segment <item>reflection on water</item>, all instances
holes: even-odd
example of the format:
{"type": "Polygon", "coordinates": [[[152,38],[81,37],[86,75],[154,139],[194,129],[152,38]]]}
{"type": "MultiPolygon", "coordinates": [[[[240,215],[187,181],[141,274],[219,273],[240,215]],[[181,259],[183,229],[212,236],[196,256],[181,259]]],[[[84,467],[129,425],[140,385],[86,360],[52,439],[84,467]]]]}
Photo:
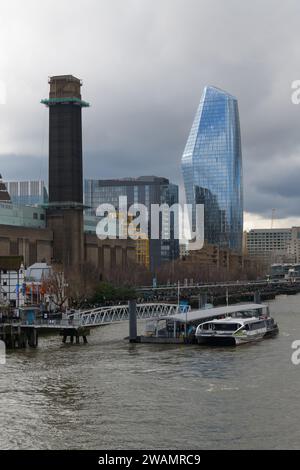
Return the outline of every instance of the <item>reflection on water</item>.
{"type": "Polygon", "coordinates": [[[39,349],[8,353],[7,366],[0,366],[0,418],[2,426],[0,448],[45,449],[174,448],[257,448],[299,448],[300,440],[299,420],[300,416],[299,391],[300,366],[291,364],[291,342],[300,338],[300,295],[279,297],[271,303],[271,311],[279,324],[280,333],[277,338],[235,348],[212,348],[195,346],[131,345],[122,339],[128,334],[128,324],[123,324],[99,328],[91,333],[88,345],[62,345],[58,336],[41,339],[39,349]]]}

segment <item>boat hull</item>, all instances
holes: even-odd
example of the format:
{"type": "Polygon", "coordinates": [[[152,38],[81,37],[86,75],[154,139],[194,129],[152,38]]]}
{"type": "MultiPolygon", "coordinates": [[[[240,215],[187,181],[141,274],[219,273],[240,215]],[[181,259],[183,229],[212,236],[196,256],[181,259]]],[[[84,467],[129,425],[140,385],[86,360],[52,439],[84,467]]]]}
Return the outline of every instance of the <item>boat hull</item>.
{"type": "Polygon", "coordinates": [[[277,336],[279,333],[279,329],[277,325],[272,328],[267,330],[267,331],[264,336],[264,338],[271,338],[277,336]]]}
{"type": "Polygon", "coordinates": [[[262,340],[265,336],[266,332],[262,332],[254,335],[240,336],[236,336],[232,335],[224,336],[213,335],[209,336],[198,336],[197,339],[198,344],[203,345],[226,346],[236,346],[249,343],[256,342],[262,340]]]}
{"type": "Polygon", "coordinates": [[[202,345],[221,346],[236,346],[235,338],[231,336],[232,337],[225,337],[213,336],[207,337],[203,336],[201,337],[197,337],[197,340],[198,344],[202,345]]]}

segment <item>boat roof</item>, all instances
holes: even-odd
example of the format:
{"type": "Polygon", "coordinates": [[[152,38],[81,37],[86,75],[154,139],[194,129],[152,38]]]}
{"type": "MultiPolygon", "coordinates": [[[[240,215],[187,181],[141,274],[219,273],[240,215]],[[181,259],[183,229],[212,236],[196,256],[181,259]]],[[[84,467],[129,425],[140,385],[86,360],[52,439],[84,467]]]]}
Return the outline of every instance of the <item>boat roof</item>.
{"type": "Polygon", "coordinates": [[[263,322],[265,320],[258,320],[258,318],[257,317],[245,318],[241,318],[237,317],[237,318],[228,317],[224,319],[214,319],[203,323],[205,324],[210,323],[217,324],[230,323],[234,324],[238,323],[242,325],[249,323],[258,322],[256,321],[261,321],[263,322]]]}
{"type": "Polygon", "coordinates": [[[212,319],[220,315],[228,315],[232,313],[241,312],[266,308],[268,306],[265,304],[248,303],[250,304],[243,304],[219,307],[204,309],[195,310],[185,313],[177,313],[173,315],[160,317],[159,319],[172,319],[177,321],[188,322],[186,323],[192,322],[212,319]]]}

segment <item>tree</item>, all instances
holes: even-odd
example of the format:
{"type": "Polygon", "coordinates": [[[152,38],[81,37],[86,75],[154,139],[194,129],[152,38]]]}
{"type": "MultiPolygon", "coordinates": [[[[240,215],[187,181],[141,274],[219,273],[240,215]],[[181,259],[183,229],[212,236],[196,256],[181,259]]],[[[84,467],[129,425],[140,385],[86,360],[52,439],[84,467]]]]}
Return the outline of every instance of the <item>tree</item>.
{"type": "Polygon", "coordinates": [[[132,261],[127,266],[123,268],[119,267],[105,271],[103,275],[104,279],[108,282],[113,284],[117,286],[131,286],[148,285],[151,283],[152,277],[150,271],[144,266],[139,264],[132,261]]]}
{"type": "Polygon", "coordinates": [[[113,303],[122,301],[124,302],[136,298],[136,293],[134,288],[126,286],[117,287],[112,284],[108,282],[101,282],[98,286],[94,294],[90,300],[92,303],[97,304],[113,303]]]}
{"type": "Polygon", "coordinates": [[[68,285],[67,292],[69,301],[69,305],[77,308],[81,308],[93,295],[96,289],[99,284],[100,278],[100,274],[97,268],[91,263],[86,262],[77,270],[69,271],[66,276],[68,281],[68,285]]]}
{"type": "Polygon", "coordinates": [[[66,307],[67,299],[68,301],[67,285],[62,267],[61,265],[53,265],[51,274],[43,280],[43,288],[45,292],[50,298],[52,303],[61,311],[65,305],[66,307]]]}
{"type": "Polygon", "coordinates": [[[159,284],[165,284],[169,282],[173,284],[179,281],[182,283],[187,279],[192,279],[196,283],[218,282],[222,282],[240,280],[254,280],[263,274],[262,265],[254,260],[247,259],[243,267],[239,264],[241,260],[237,262],[233,261],[229,263],[229,267],[206,262],[197,258],[197,256],[190,255],[181,260],[176,260],[170,263],[163,264],[158,271],[157,276],[159,284]]]}

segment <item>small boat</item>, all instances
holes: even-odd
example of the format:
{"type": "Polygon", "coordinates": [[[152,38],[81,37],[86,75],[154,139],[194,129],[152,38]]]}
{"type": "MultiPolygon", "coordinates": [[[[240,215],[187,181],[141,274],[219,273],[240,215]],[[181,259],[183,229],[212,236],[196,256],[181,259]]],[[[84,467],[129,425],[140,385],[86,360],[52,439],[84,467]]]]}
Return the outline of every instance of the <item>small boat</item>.
{"type": "Polygon", "coordinates": [[[267,330],[266,320],[255,317],[249,318],[227,317],[223,319],[216,319],[200,324],[196,330],[195,336],[199,344],[226,345],[238,345],[261,340],[265,337],[267,330]]]}

